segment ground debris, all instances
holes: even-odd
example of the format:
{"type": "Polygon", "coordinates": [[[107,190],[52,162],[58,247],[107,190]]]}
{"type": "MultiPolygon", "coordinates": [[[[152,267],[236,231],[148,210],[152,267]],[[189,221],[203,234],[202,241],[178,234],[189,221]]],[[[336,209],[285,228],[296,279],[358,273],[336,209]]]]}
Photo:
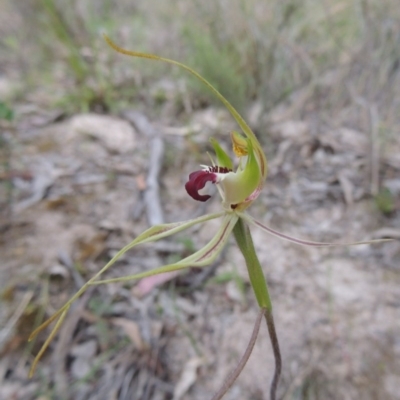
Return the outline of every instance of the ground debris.
{"type": "MultiPolygon", "coordinates": [[[[0,366],[0,398],[34,400],[39,392],[43,399],[60,398],[90,400],[128,399],[149,400],[201,400],[212,397],[244,350],[257,308],[241,254],[229,245],[225,254],[208,268],[151,277],[134,284],[129,281],[95,287],[77,301],[66,318],[64,326],[38,366],[38,372],[30,383],[26,377],[33,356],[45,335],[24,353],[26,335],[15,333],[18,320],[23,320],[25,311],[39,318],[50,314],[65,301],[116,252],[152,224],[188,219],[219,207],[218,196],[200,207],[189,200],[183,187],[188,175],[207,160],[209,136],[218,136],[227,150],[230,130],[236,129],[227,113],[211,106],[197,111],[186,106],[183,120],[173,115],[158,123],[133,108],[119,117],[95,114],[80,114],[68,119],[30,107],[20,109],[10,169],[1,171],[0,184],[12,184],[9,200],[10,211],[1,214],[1,256],[0,281],[5,283],[5,299],[0,313],[3,350],[0,366]],[[146,200],[146,191],[154,201],[146,200]]],[[[288,400],[301,393],[329,400],[347,398],[395,398],[400,366],[398,361],[400,256],[399,237],[399,137],[393,137],[382,147],[378,165],[371,163],[371,137],[367,128],[346,119],[348,110],[335,120],[316,114],[312,88],[308,86],[266,114],[259,103],[251,109],[251,119],[270,157],[269,179],[259,200],[249,212],[263,222],[290,235],[322,241],[345,241],[393,237],[396,241],[376,245],[320,250],[297,247],[253,229],[254,242],[270,286],[284,361],[284,372],[280,395],[288,400]],[[371,195],[371,168],[378,168],[378,183],[392,195],[394,207],[388,214],[381,213],[371,195]]],[[[175,237],[142,246],[122,257],[103,277],[114,278],[172,263],[202,246],[218,228],[218,220],[175,237]]],[[[272,374],[272,356],[266,331],[262,331],[251,358],[227,399],[261,399],[272,374]]]]}

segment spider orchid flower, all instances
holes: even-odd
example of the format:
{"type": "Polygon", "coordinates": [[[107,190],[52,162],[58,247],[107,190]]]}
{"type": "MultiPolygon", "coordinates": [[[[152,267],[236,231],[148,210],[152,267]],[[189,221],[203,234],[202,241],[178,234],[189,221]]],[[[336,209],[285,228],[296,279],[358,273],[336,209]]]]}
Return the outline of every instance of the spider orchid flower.
{"type": "Polygon", "coordinates": [[[185,186],[187,192],[193,199],[203,202],[209,199],[209,195],[200,193],[208,181],[215,184],[222,197],[222,209],[219,213],[210,214],[186,221],[169,223],[151,227],[118,252],[106,265],[82,286],[79,291],[46,321],[31,333],[30,340],[54,321],[58,320],[31,366],[30,376],[32,376],[39,360],[62,324],[72,303],[91,286],[115,282],[122,282],[139,279],[162,273],[180,270],[191,267],[203,267],[212,263],[220,255],[232,232],[244,256],[253,289],[259,306],[271,314],[272,306],[264,275],[255,252],[248,225],[254,225],[271,234],[298,244],[318,247],[327,246],[337,246],[367,243],[372,241],[340,244],[314,242],[295,238],[276,231],[256,220],[245,211],[260,194],[267,176],[267,161],[259,141],[245,121],[233,107],[213,86],[194,70],[179,62],[154,55],[126,50],[116,45],[108,37],[104,36],[107,43],[117,52],[131,56],[161,61],[178,66],[192,74],[210,89],[228,110],[236,121],[243,133],[231,132],[233,152],[238,159],[236,170],[231,159],[215,139],[210,140],[216,154],[212,164],[190,174],[189,179],[185,186]],[[138,245],[156,241],[187,229],[193,226],[217,218],[222,218],[219,229],[207,244],[193,254],[175,263],[166,265],[134,275],[111,279],[99,279],[103,274],[125,253],[138,245]]]}
{"type": "Polygon", "coordinates": [[[221,195],[223,207],[228,211],[235,210],[237,211],[246,209],[258,196],[261,191],[263,185],[265,173],[264,174],[265,159],[264,155],[259,147],[257,147],[258,152],[256,153],[253,147],[253,143],[250,139],[246,139],[236,132],[232,132],[231,136],[235,155],[239,158],[239,163],[235,173],[233,170],[233,163],[227,154],[215,139],[210,140],[216,154],[217,161],[211,166],[204,166],[201,170],[193,172],[189,175],[189,179],[185,186],[187,193],[195,200],[205,202],[212,196],[201,194],[198,191],[204,188],[207,182],[211,182],[216,185],[221,195]]]}

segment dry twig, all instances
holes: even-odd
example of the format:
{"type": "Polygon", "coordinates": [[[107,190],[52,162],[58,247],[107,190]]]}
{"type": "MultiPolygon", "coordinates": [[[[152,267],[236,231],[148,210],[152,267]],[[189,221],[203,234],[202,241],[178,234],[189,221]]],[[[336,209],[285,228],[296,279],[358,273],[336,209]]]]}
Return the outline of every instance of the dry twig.
{"type": "Polygon", "coordinates": [[[90,298],[94,289],[95,288],[89,288],[86,292],[70,312],[65,321],[65,324],[59,335],[59,338],[53,353],[53,369],[56,393],[62,397],[68,390],[68,381],[65,369],[65,360],[68,354],[70,348],[70,344],[73,337],[73,334],[85,308],[87,302],[90,298]]]}
{"type": "Polygon", "coordinates": [[[158,178],[162,167],[164,152],[164,143],[159,133],[151,124],[145,115],[135,111],[132,111],[124,113],[124,117],[132,123],[133,123],[138,130],[140,132],[150,139],[150,152],[148,174],[146,182],[146,187],[144,195],[148,221],[150,226],[161,224],[164,222],[163,213],[160,200],[158,178]]]}

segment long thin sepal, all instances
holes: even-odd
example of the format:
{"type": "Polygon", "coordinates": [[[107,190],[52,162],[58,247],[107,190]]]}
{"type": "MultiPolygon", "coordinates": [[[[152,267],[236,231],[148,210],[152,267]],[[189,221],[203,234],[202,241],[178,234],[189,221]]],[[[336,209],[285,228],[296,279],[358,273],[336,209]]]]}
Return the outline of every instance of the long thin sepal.
{"type": "Polygon", "coordinates": [[[246,135],[252,142],[254,149],[260,163],[260,167],[262,176],[265,180],[267,173],[267,163],[266,158],[258,141],[251,129],[242,117],[223,95],[216,89],[205,79],[202,76],[192,69],[181,63],[173,60],[162,57],[156,55],[133,51],[122,48],[113,42],[107,35],[103,35],[106,42],[116,51],[122,54],[130,56],[155,60],[164,62],[175,65],[187,71],[198,79],[209,88],[228,110],[246,135]]]}
{"type": "Polygon", "coordinates": [[[33,375],[35,371],[37,365],[40,359],[52,340],[55,336],[62,324],[66,316],[69,309],[67,306],[61,314],[58,321],[57,322],[52,330],[50,334],[42,346],[40,350],[36,356],[33,362],[29,372],[29,377],[30,379],[33,375]]]}
{"type": "Polygon", "coordinates": [[[152,227],[145,231],[134,240],[118,252],[105,266],[80,288],[78,292],[62,307],[47,320],[34,330],[28,340],[32,340],[36,335],[50,324],[79,297],[83,294],[93,281],[97,279],[107,270],[124,254],[129,250],[138,245],[158,240],[179,232],[202,222],[218,218],[224,215],[224,211],[219,213],[209,214],[192,220],[160,225],[152,227]]]}
{"type": "Polygon", "coordinates": [[[92,285],[97,285],[109,283],[122,282],[141,279],[150,276],[183,269],[190,267],[202,267],[211,264],[217,257],[225,246],[234,227],[238,219],[237,214],[229,214],[225,216],[220,228],[214,237],[200,250],[176,263],[167,265],[148,271],[123,277],[89,282],[92,285]]]}
{"type": "Polygon", "coordinates": [[[327,242],[318,242],[296,238],[282,233],[275,230],[263,224],[256,220],[248,214],[243,213],[239,216],[250,224],[256,226],[260,228],[266,232],[272,235],[291,242],[301,245],[315,247],[330,247],[349,246],[366,244],[379,243],[393,240],[391,239],[378,239],[366,241],[350,242],[333,243],[327,242]]]}

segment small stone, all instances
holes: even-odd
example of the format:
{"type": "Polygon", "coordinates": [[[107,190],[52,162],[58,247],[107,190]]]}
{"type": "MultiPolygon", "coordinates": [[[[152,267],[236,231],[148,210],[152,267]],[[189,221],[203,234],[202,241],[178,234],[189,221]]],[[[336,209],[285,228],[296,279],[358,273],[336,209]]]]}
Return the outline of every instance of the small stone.
{"type": "Polygon", "coordinates": [[[83,114],[75,116],[71,119],[70,124],[73,134],[84,134],[94,138],[101,142],[110,153],[126,153],[132,151],[135,147],[135,139],[136,133],[133,127],[126,121],[111,116],[92,114],[83,114]]]}

